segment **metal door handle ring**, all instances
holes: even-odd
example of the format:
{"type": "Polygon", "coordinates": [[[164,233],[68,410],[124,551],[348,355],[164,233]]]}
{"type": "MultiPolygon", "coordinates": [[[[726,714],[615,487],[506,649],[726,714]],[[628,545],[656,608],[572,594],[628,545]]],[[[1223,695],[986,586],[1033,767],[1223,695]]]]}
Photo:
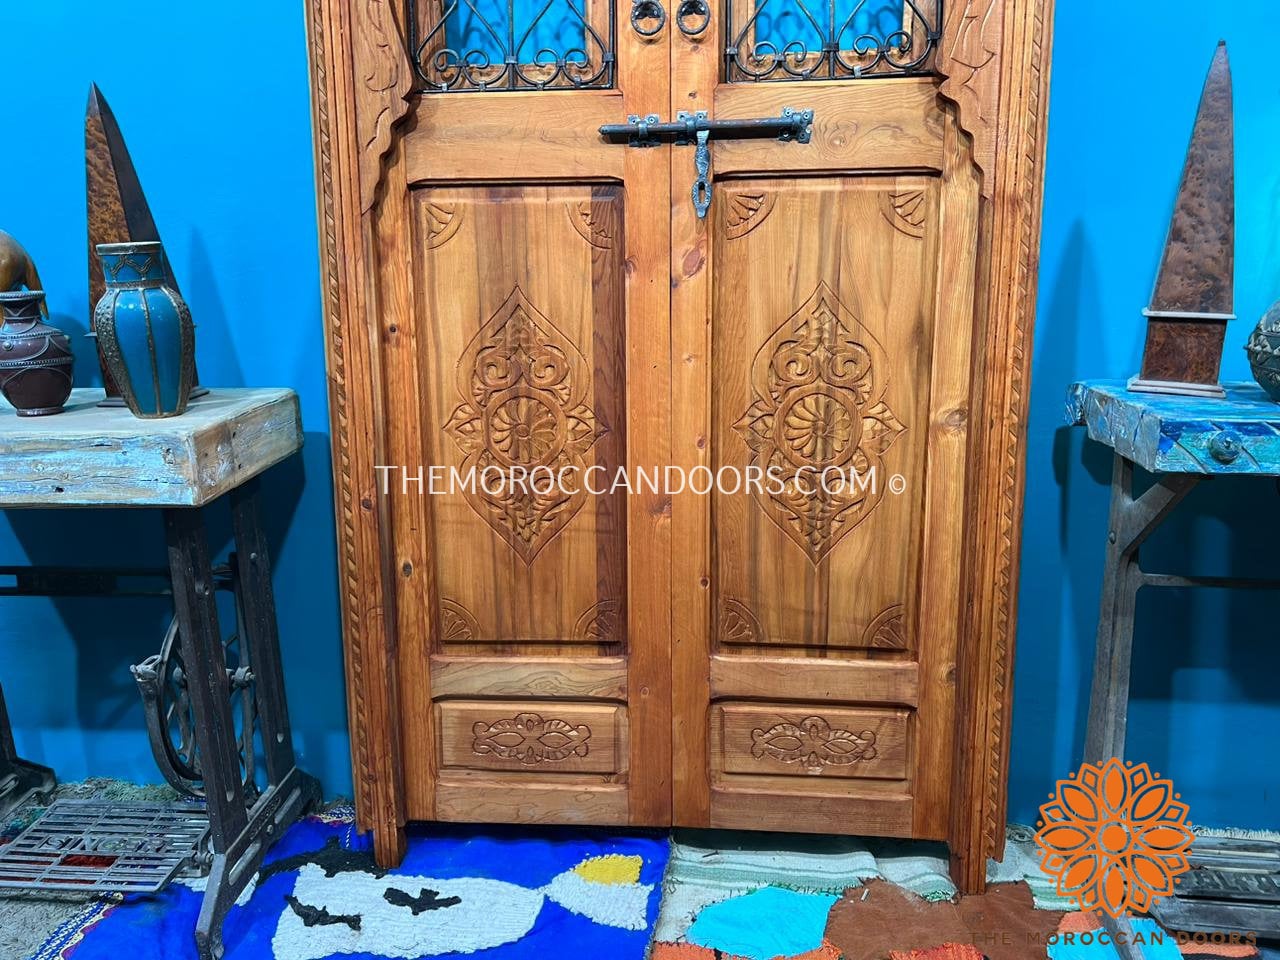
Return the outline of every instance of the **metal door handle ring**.
{"type": "Polygon", "coordinates": [[[630,20],[633,30],[642,37],[653,37],[662,31],[666,24],[667,15],[661,0],[634,0],[630,20]],[[656,20],[655,24],[649,27],[641,26],[645,20],[656,20]]]}
{"type": "Polygon", "coordinates": [[[700,36],[707,30],[711,19],[711,10],[706,0],[681,0],[675,19],[676,24],[681,33],[688,37],[693,38],[700,36]],[[691,25],[688,21],[691,17],[696,18],[691,25]]]}

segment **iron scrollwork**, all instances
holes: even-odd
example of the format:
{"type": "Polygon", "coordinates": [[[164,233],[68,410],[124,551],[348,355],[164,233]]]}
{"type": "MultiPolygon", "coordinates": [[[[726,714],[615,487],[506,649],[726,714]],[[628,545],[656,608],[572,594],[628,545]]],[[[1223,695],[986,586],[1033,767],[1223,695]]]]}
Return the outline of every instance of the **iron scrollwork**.
{"type": "MultiPolygon", "coordinates": [[[[405,0],[408,46],[422,93],[608,88],[614,86],[616,57],[614,47],[614,4],[595,4],[589,17],[585,0],[534,0],[533,4],[506,0],[405,0]]],[[[658,0],[637,0],[637,5],[652,3],[658,7],[664,24],[666,15],[658,0]]]]}
{"type": "Polygon", "coordinates": [[[745,22],[734,14],[735,0],[725,0],[729,34],[733,39],[725,48],[726,79],[732,82],[839,79],[929,73],[941,38],[943,19],[943,0],[807,0],[736,0],[747,5],[745,22]]]}

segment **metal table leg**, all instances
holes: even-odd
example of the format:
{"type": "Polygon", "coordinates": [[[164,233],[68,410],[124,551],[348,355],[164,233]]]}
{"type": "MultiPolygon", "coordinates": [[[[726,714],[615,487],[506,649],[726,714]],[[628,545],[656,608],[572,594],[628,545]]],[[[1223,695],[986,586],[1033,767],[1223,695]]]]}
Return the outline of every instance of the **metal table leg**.
{"type": "Polygon", "coordinates": [[[1186,475],[1163,475],[1138,499],[1133,496],[1133,463],[1117,454],[1114,459],[1108,539],[1084,759],[1090,763],[1123,756],[1126,728],[1134,618],[1137,593],[1144,580],[1138,553],[1140,546],[1198,482],[1198,478],[1186,475]]]}
{"type": "Polygon", "coordinates": [[[2,688],[0,688],[0,820],[4,819],[18,807],[35,794],[51,792],[57,783],[52,769],[22,760],[17,755],[2,688]]]}
{"type": "MultiPolygon", "coordinates": [[[[1114,458],[1108,539],[1084,759],[1094,763],[1123,756],[1126,731],[1134,618],[1137,594],[1144,581],[1138,554],[1140,546],[1197,483],[1196,477],[1181,475],[1163,476],[1139,498],[1133,498],[1133,463],[1117,454],[1114,458]]],[[[1102,921],[1121,960],[1143,960],[1141,948],[1132,943],[1132,925],[1129,917],[1113,918],[1104,914],[1102,921]]]]}
{"type": "Polygon", "coordinates": [[[213,578],[202,511],[197,509],[166,509],[165,528],[182,655],[188,674],[196,744],[209,815],[212,864],[195,934],[200,960],[220,960],[223,954],[222,923],[235,900],[256,873],[271,842],[320,797],[317,783],[294,766],[280,666],[268,556],[258,521],[255,489],[233,492],[233,510],[241,581],[255,686],[268,769],[268,786],[249,808],[230,700],[230,688],[218,619],[213,578]]]}

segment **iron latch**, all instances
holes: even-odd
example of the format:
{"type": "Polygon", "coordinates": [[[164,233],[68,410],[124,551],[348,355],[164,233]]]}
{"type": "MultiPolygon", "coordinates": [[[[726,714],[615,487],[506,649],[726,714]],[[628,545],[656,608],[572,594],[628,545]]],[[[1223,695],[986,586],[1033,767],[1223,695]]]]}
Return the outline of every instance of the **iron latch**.
{"type": "Polygon", "coordinates": [[[778,117],[720,120],[709,119],[706,111],[679,112],[675,121],[662,122],[657,114],[629,116],[626,124],[606,124],[599,128],[603,137],[614,142],[624,142],[629,146],[643,148],[669,142],[676,146],[695,144],[695,180],[692,190],[692,199],[699,219],[705,218],[711,202],[710,152],[709,141],[715,139],[773,138],[783,142],[810,143],[813,116],[813,110],[796,110],[786,106],[778,117]]]}

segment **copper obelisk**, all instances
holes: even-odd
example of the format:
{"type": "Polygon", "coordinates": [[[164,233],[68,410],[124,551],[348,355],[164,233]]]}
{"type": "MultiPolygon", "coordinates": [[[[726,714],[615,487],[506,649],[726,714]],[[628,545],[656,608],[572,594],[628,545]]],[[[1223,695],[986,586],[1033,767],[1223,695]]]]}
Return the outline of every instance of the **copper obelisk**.
{"type": "Polygon", "coordinates": [[[1225,396],[1218,382],[1227,321],[1235,319],[1233,304],[1235,207],[1232,84],[1226,45],[1220,40],[1204,86],[1151,303],[1143,313],[1149,319],[1141,373],[1128,384],[1134,391],[1209,397],[1225,396]]]}
{"type": "MultiPolygon", "coordinates": [[[[97,244],[136,241],[161,241],[160,236],[117,121],[96,83],[91,85],[85,123],[85,146],[89,253],[89,328],[93,336],[93,312],[105,289],[102,265],[96,253],[97,244]]],[[[99,353],[99,359],[106,395],[102,405],[123,406],[123,399],[99,353]]],[[[179,287],[166,255],[164,266],[167,284],[177,291],[179,287]]],[[[192,391],[193,398],[209,391],[197,386],[192,391]]]]}

